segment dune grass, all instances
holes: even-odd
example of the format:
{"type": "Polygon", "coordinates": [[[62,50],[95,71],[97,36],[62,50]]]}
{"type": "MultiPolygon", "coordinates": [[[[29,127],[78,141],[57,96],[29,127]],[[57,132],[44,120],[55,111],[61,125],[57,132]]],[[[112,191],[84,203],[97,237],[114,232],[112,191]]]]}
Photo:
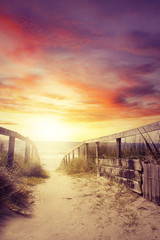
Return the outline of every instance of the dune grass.
{"type": "Polygon", "coordinates": [[[96,173],[96,165],[93,159],[88,159],[88,161],[87,161],[83,158],[76,158],[72,160],[71,161],[71,162],[66,165],[61,165],[58,170],[62,170],[66,172],[66,173],[70,175],[72,174],[89,173],[96,173]]]}
{"type": "Polygon", "coordinates": [[[0,209],[4,207],[6,207],[12,210],[12,211],[20,213],[25,214],[28,212],[32,202],[33,202],[33,188],[30,186],[33,186],[44,181],[44,179],[48,178],[49,176],[47,172],[44,169],[42,165],[36,162],[25,164],[24,165],[24,160],[22,156],[20,155],[16,155],[15,153],[14,159],[13,166],[9,168],[7,166],[7,152],[1,150],[0,153],[0,209]]]}

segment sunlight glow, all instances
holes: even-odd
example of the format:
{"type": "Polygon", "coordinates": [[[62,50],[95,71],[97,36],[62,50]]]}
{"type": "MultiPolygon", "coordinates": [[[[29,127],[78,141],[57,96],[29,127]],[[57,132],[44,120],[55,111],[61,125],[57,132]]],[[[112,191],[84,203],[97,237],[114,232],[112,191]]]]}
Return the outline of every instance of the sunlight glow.
{"type": "Polygon", "coordinates": [[[66,136],[68,132],[67,128],[65,126],[60,120],[54,119],[49,118],[40,116],[41,117],[35,117],[32,119],[31,120],[30,124],[32,128],[32,135],[34,139],[42,141],[63,141],[63,140],[66,136]]]}

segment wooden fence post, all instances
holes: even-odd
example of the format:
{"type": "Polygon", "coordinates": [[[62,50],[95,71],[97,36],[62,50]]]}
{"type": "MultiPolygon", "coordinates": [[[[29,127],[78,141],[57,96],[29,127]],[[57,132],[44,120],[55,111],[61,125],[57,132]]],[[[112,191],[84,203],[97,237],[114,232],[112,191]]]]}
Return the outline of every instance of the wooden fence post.
{"type": "Polygon", "coordinates": [[[99,142],[96,142],[96,159],[100,158],[99,157],[99,142]]]}
{"type": "Polygon", "coordinates": [[[70,152],[68,155],[68,163],[70,163],[70,152]]]}
{"type": "Polygon", "coordinates": [[[32,144],[31,147],[31,151],[30,149],[31,153],[31,159],[33,162],[34,158],[34,148],[32,144]]]}
{"type": "Polygon", "coordinates": [[[78,157],[80,160],[80,147],[78,147],[78,157]]]}
{"type": "Polygon", "coordinates": [[[25,164],[29,162],[30,158],[30,144],[28,140],[26,140],[25,145],[25,164]]]}
{"type": "Polygon", "coordinates": [[[87,164],[87,168],[89,168],[88,157],[88,143],[85,143],[84,146],[84,148],[85,160],[87,164]]]}
{"type": "Polygon", "coordinates": [[[15,137],[11,136],[10,135],[9,140],[8,155],[8,166],[11,167],[13,163],[14,155],[14,151],[15,141],[15,137]]]}
{"type": "Polygon", "coordinates": [[[85,156],[85,160],[88,161],[88,143],[85,143],[84,148],[85,156]]]}
{"type": "Polygon", "coordinates": [[[40,159],[39,154],[37,148],[36,149],[36,160],[39,164],[40,163],[40,159]]]}
{"type": "Polygon", "coordinates": [[[100,176],[100,172],[99,161],[99,142],[96,142],[96,160],[97,172],[97,176],[100,176]]]}
{"type": "Polygon", "coordinates": [[[33,151],[33,158],[36,162],[36,150],[34,146],[33,151]]]}
{"type": "Polygon", "coordinates": [[[121,158],[121,138],[117,138],[116,140],[117,148],[117,158],[121,158]]]}
{"type": "Polygon", "coordinates": [[[74,161],[74,149],[72,152],[72,157],[74,161]]]}
{"type": "Polygon", "coordinates": [[[4,135],[9,137],[8,150],[8,155],[7,164],[9,167],[12,166],[14,158],[15,144],[15,139],[17,139],[21,140],[25,142],[25,158],[24,162],[26,163],[30,160],[34,160],[33,159],[34,156],[37,162],[38,161],[40,164],[40,159],[39,154],[37,149],[30,139],[25,137],[22,135],[14,131],[12,131],[8,129],[0,127],[0,134],[4,135]],[[30,151],[30,149],[32,146],[32,151],[30,151]]]}

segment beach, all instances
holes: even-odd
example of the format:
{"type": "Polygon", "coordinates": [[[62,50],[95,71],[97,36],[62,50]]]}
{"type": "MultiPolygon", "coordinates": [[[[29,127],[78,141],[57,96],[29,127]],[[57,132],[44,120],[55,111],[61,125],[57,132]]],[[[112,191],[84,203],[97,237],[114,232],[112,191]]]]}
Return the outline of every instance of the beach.
{"type": "Polygon", "coordinates": [[[32,213],[30,217],[26,217],[18,215],[6,218],[1,227],[1,240],[29,240],[33,239],[42,240],[76,240],[116,240],[120,239],[125,240],[129,239],[134,240],[150,240],[159,239],[160,231],[160,208],[155,204],[146,200],[137,194],[130,192],[120,185],[114,184],[103,177],[99,177],[92,175],[69,176],[62,173],[52,172],[50,179],[46,180],[46,182],[35,187],[35,201],[32,207],[32,213]]]}

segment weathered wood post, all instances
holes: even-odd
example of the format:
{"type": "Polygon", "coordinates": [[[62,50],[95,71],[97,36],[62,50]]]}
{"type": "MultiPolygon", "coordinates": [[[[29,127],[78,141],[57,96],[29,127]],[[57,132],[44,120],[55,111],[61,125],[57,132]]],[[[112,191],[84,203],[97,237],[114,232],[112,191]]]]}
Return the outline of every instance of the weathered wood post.
{"type": "Polygon", "coordinates": [[[80,160],[80,147],[78,147],[78,157],[80,160]]]}
{"type": "Polygon", "coordinates": [[[99,163],[99,142],[96,142],[96,160],[97,172],[97,176],[100,176],[100,172],[99,163]]]}
{"type": "Polygon", "coordinates": [[[74,149],[72,152],[72,158],[74,161],[74,149]]]}
{"type": "Polygon", "coordinates": [[[89,168],[89,164],[88,159],[89,161],[88,156],[88,143],[85,143],[84,146],[84,151],[85,159],[87,166],[87,170],[89,168]]]}
{"type": "Polygon", "coordinates": [[[16,137],[11,136],[10,135],[9,140],[8,155],[8,165],[10,168],[13,164],[14,154],[15,138],[16,137]]]}
{"type": "Polygon", "coordinates": [[[36,162],[40,163],[40,159],[39,154],[37,148],[36,149],[36,162]]]}
{"type": "Polygon", "coordinates": [[[100,158],[99,157],[99,142],[96,142],[96,159],[100,158]]]}
{"type": "Polygon", "coordinates": [[[36,148],[34,146],[33,151],[33,158],[35,162],[36,160],[36,148]]]}
{"type": "Polygon", "coordinates": [[[31,145],[31,161],[35,160],[34,159],[34,147],[35,146],[31,145]]]}
{"type": "Polygon", "coordinates": [[[70,165],[70,152],[68,155],[68,162],[70,165]]]}
{"type": "Polygon", "coordinates": [[[116,138],[117,150],[117,157],[118,159],[121,158],[121,138],[116,138]]]}
{"type": "Polygon", "coordinates": [[[67,165],[67,154],[65,157],[65,165],[67,165]]]}
{"type": "Polygon", "coordinates": [[[7,163],[9,167],[12,166],[14,158],[15,138],[21,140],[25,142],[25,163],[27,163],[31,158],[32,160],[34,156],[38,162],[40,162],[40,158],[38,152],[36,148],[29,138],[27,138],[14,131],[0,127],[0,134],[4,135],[9,137],[8,152],[8,159],[7,163]],[[30,156],[30,154],[30,147],[32,147],[32,151],[30,156]]]}
{"type": "Polygon", "coordinates": [[[30,159],[30,144],[28,139],[26,139],[25,144],[25,163],[26,165],[29,161],[30,159]]]}

